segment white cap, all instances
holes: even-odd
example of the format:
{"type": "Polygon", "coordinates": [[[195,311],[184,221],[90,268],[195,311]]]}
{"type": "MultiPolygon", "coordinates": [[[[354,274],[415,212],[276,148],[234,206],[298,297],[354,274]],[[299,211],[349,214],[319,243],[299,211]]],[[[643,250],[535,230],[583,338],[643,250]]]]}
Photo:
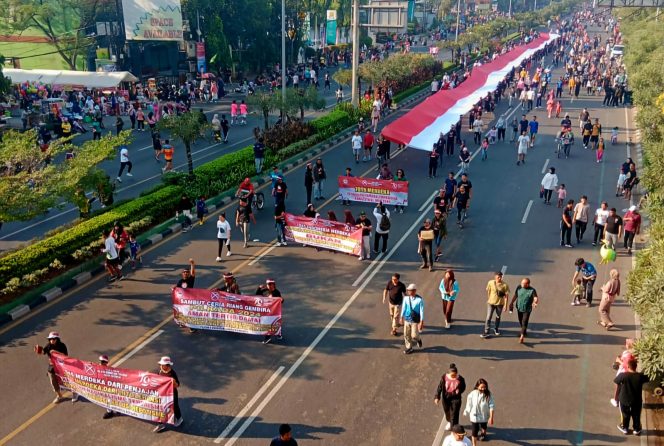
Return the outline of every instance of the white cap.
{"type": "Polygon", "coordinates": [[[631,207],[630,205],[629,211],[633,212],[637,210],[637,206],[633,205],[631,207]]]}
{"type": "Polygon", "coordinates": [[[412,283],[408,285],[407,290],[407,291],[416,290],[417,288],[415,284],[413,283],[412,283]]]}
{"type": "Polygon", "coordinates": [[[170,357],[168,356],[163,356],[158,363],[158,364],[163,365],[173,365],[173,363],[170,357]]]}
{"type": "Polygon", "coordinates": [[[47,338],[49,339],[53,339],[60,338],[60,336],[58,332],[53,331],[51,332],[50,332],[47,338]]]}
{"type": "Polygon", "coordinates": [[[98,359],[99,359],[100,362],[107,362],[108,364],[109,360],[109,359],[107,355],[100,355],[98,359]]]}

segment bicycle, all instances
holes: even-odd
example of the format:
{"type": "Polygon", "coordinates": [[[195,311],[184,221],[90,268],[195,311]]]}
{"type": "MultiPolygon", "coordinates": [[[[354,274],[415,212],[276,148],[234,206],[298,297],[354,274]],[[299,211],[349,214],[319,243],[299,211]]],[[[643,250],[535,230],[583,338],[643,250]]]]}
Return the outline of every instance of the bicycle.
{"type": "MultiPolygon", "coordinates": [[[[264,207],[265,200],[263,192],[255,192],[253,198],[251,201],[251,208],[258,210],[262,210],[264,207]]],[[[247,193],[243,193],[244,191],[239,194],[235,194],[235,198],[240,199],[245,199],[250,195],[247,193]]]]}

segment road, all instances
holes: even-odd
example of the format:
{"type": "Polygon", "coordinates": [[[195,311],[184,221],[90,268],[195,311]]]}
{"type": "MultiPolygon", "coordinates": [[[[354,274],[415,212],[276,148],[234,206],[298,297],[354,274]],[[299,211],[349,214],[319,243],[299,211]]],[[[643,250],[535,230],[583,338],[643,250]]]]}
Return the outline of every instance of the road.
{"type": "MultiPolygon", "coordinates": [[[[496,426],[489,429],[491,445],[642,445],[640,438],[623,436],[616,428],[619,412],[607,403],[613,392],[611,363],[627,337],[634,337],[634,315],[624,301],[616,302],[612,313],[617,329],[609,333],[597,325],[597,307],[571,307],[570,284],[574,260],[581,255],[598,266],[598,284],[607,280],[610,267],[620,268],[624,282],[633,259],[620,251],[615,265],[599,265],[599,253],[587,241],[571,250],[558,247],[560,210],[537,199],[544,166],[555,166],[572,199],[587,194],[593,211],[602,199],[622,211],[629,203],[613,196],[617,168],[627,154],[624,142],[633,124],[631,110],[602,108],[600,98],[584,96],[572,105],[566,95],[564,106],[573,118],[585,105],[608,128],[620,126],[622,144],[607,147],[602,165],[577,144],[568,160],[554,159],[552,138],[560,120],[546,119],[544,110],[536,110],[540,123],[540,139],[523,166],[515,166],[516,150],[510,143],[492,145],[487,162],[475,158],[469,170],[474,192],[469,222],[462,231],[450,219],[443,257],[434,272],[419,270],[416,233],[424,217],[431,215],[431,201],[442,180],[426,178],[427,155],[409,148],[391,159],[392,170],[403,168],[411,182],[408,212],[393,216],[388,253],[369,262],[300,246],[274,247],[270,212],[262,211],[252,232],[260,242],[242,250],[234,233],[233,255],[216,264],[216,233],[212,222],[171,238],[145,252],[145,264],[123,282],[108,286],[103,277],[50,303],[27,318],[0,330],[0,388],[7,402],[0,411],[0,444],[25,445],[48,440],[52,444],[122,444],[131,436],[135,444],[180,444],[267,445],[283,421],[291,424],[299,445],[440,445],[442,411],[431,402],[438,382],[450,363],[456,363],[471,389],[478,377],[487,379],[496,400],[496,426]],[[93,361],[102,352],[112,357],[111,363],[134,369],[155,369],[159,356],[171,355],[182,384],[179,395],[185,421],[181,429],[153,435],[151,425],[125,416],[101,421],[103,409],[84,402],[51,405],[52,395],[45,375],[46,361],[32,354],[32,344],[43,344],[48,331],[58,329],[72,356],[93,361]],[[226,333],[184,332],[172,323],[169,290],[190,256],[198,261],[197,286],[208,288],[219,282],[222,272],[232,270],[246,293],[271,276],[284,296],[285,341],[264,345],[255,337],[226,333]],[[529,339],[520,346],[515,315],[504,315],[502,337],[481,340],[486,296],[484,289],[496,270],[506,271],[505,281],[514,289],[522,277],[530,277],[542,300],[533,314],[529,339]],[[391,337],[387,309],[381,302],[382,289],[394,271],[401,273],[403,283],[416,283],[426,305],[423,349],[404,356],[402,338],[391,337]],[[461,288],[452,329],[445,330],[437,289],[445,268],[454,268],[461,288]]],[[[351,164],[355,174],[376,175],[372,164],[353,165],[348,141],[329,149],[322,156],[330,178],[351,164]]],[[[287,209],[295,214],[306,207],[301,167],[285,174],[290,188],[287,209]]],[[[335,200],[317,204],[323,214],[330,209],[343,216],[343,209],[335,200]]],[[[510,117],[521,112],[502,103],[497,111],[510,117]]],[[[354,203],[351,209],[355,216],[371,206],[354,203]]],[[[334,187],[328,183],[325,196],[333,199],[334,187]]],[[[442,172],[457,168],[448,159],[442,172]]]]}

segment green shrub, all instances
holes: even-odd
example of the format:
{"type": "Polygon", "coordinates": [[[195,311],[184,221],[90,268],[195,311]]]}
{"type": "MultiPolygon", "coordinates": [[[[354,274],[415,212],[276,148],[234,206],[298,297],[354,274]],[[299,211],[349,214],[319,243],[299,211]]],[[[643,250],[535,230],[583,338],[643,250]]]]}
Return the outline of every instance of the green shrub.
{"type": "Polygon", "coordinates": [[[336,108],[329,113],[310,122],[316,131],[316,135],[321,135],[324,139],[329,137],[354,124],[354,119],[348,114],[350,113],[338,108],[336,108]]]}

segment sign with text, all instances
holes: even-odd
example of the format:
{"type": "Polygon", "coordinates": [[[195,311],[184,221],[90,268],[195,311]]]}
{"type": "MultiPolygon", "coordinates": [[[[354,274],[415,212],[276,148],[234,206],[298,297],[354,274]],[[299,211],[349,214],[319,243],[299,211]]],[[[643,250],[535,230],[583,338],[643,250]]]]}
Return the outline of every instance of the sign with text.
{"type": "Polygon", "coordinates": [[[172,378],[144,371],[116,368],[68,357],[56,352],[52,352],[49,357],[59,384],[65,388],[93,403],[116,412],[137,418],[153,422],[174,424],[175,420],[173,411],[174,389],[172,378]]]}
{"type": "Polygon", "coordinates": [[[126,40],[183,41],[183,27],[182,14],[180,0],[122,0],[122,5],[125,27],[126,40]]]}
{"type": "Polygon", "coordinates": [[[381,202],[385,205],[389,205],[408,206],[408,181],[402,181],[384,180],[356,177],[339,176],[338,181],[339,195],[338,200],[345,200],[370,203],[375,204],[381,202]]]}
{"type": "Polygon", "coordinates": [[[332,221],[319,218],[311,218],[302,216],[298,216],[286,213],[286,224],[285,233],[287,240],[298,243],[319,248],[328,249],[354,255],[359,254],[362,240],[362,229],[339,222],[332,221]]]}
{"type": "Polygon", "coordinates": [[[173,313],[175,322],[180,326],[198,329],[233,332],[257,335],[276,335],[281,334],[282,315],[281,317],[282,299],[259,296],[238,295],[215,290],[188,288],[174,288],[172,292],[173,313]]]}

